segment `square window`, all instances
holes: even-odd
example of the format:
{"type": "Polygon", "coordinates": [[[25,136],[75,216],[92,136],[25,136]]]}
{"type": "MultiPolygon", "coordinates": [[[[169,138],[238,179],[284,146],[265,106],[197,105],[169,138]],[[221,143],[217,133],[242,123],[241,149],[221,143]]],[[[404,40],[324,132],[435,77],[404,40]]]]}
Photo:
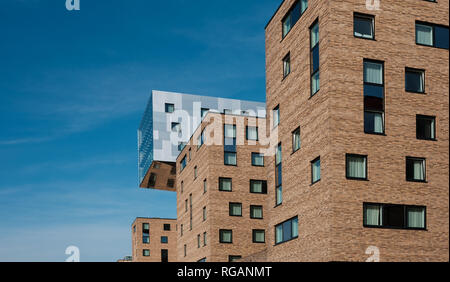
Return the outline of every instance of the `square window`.
{"type": "Polygon", "coordinates": [[[364,129],[365,133],[382,134],[384,133],[384,114],[380,112],[376,112],[366,111],[364,113],[364,129]]]}
{"type": "Polygon", "coordinates": [[[366,156],[347,154],[346,157],[346,177],[349,179],[361,179],[366,180],[367,178],[367,156],[366,156]]]}
{"type": "Polygon", "coordinates": [[[242,216],[242,204],[240,203],[229,203],[229,215],[232,216],[242,216]]]}
{"type": "Polygon", "coordinates": [[[417,158],[407,157],[406,160],[406,177],[407,181],[425,182],[426,180],[426,163],[425,159],[421,158],[417,158]]]}
{"type": "Polygon", "coordinates": [[[320,157],[311,162],[312,180],[312,184],[313,184],[321,180],[321,166],[320,157]]]}
{"type": "Polygon", "coordinates": [[[168,237],[166,236],[161,236],[161,243],[163,244],[167,244],[168,242],[168,237]]]}
{"type": "Polygon", "coordinates": [[[246,139],[249,140],[257,141],[258,139],[258,127],[247,126],[246,131],[246,139]]]}
{"type": "Polygon", "coordinates": [[[433,46],[433,27],[429,25],[421,24],[416,23],[416,43],[418,44],[430,46],[433,46]]]}
{"type": "Polygon", "coordinates": [[[416,118],[416,131],[417,139],[424,140],[436,140],[436,124],[435,117],[417,115],[416,118]]]}
{"type": "Polygon", "coordinates": [[[175,105],[173,104],[166,103],[165,106],[165,112],[168,113],[173,113],[175,108],[175,105]]]}
{"type": "Polygon", "coordinates": [[[407,92],[424,93],[425,91],[425,71],[421,70],[406,68],[405,73],[405,89],[407,92]]]}
{"type": "Polygon", "coordinates": [[[259,153],[252,153],[251,158],[252,156],[252,166],[255,166],[264,167],[264,155],[259,153]]]}
{"type": "Polygon", "coordinates": [[[368,15],[355,14],[354,17],[354,36],[356,37],[368,39],[373,39],[375,38],[374,31],[374,16],[368,15]]]}
{"type": "Polygon", "coordinates": [[[180,123],[176,122],[172,122],[171,125],[171,131],[174,132],[179,132],[181,131],[181,127],[180,123]]]}
{"type": "Polygon", "coordinates": [[[224,163],[225,165],[229,165],[236,166],[237,164],[237,154],[234,152],[224,152],[224,163]]]}
{"type": "Polygon", "coordinates": [[[219,178],[219,191],[226,191],[231,192],[232,190],[232,179],[230,178],[219,178]]]}
{"type": "Polygon", "coordinates": [[[408,228],[419,229],[425,229],[426,227],[425,222],[426,224],[425,217],[426,211],[425,207],[407,207],[407,226],[408,228]]]}
{"type": "Polygon", "coordinates": [[[250,206],[250,218],[255,219],[263,219],[263,206],[252,206],[254,205],[250,206]]]}
{"type": "Polygon", "coordinates": [[[171,229],[171,225],[169,224],[164,224],[163,226],[163,230],[166,231],[170,231],[171,229]]]}
{"type": "Polygon", "coordinates": [[[364,207],[364,225],[367,226],[382,226],[382,206],[377,204],[365,204],[364,207]]]}
{"type": "Polygon", "coordinates": [[[265,243],[265,230],[252,230],[252,233],[253,243],[265,243]]]}
{"type": "Polygon", "coordinates": [[[219,242],[222,243],[232,243],[232,230],[219,230],[219,242]]]}
{"type": "Polygon", "coordinates": [[[259,180],[250,180],[250,193],[267,194],[267,181],[259,180]]]}
{"type": "Polygon", "coordinates": [[[150,250],[146,249],[144,249],[143,252],[143,256],[145,257],[149,257],[150,255],[150,250]]]}

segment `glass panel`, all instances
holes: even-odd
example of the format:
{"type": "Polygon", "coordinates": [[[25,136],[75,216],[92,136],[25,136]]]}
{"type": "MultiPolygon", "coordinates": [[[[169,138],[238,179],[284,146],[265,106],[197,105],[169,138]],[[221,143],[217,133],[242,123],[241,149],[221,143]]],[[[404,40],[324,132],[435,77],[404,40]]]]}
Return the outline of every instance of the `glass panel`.
{"type": "Polygon", "coordinates": [[[404,206],[385,206],[383,209],[385,214],[386,222],[385,226],[392,227],[400,227],[400,228],[404,227],[404,206]]]}
{"type": "Polygon", "coordinates": [[[263,231],[256,231],[254,232],[255,242],[264,242],[265,240],[265,232],[263,231]]]}
{"type": "Polygon", "coordinates": [[[283,228],[283,241],[287,241],[291,239],[292,239],[292,222],[290,221],[288,221],[282,224],[283,228]]]}
{"type": "Polygon", "coordinates": [[[262,193],[263,191],[263,185],[262,181],[251,181],[251,191],[254,193],[262,193]]]}
{"type": "Polygon", "coordinates": [[[242,206],[239,204],[232,204],[231,207],[231,215],[237,216],[241,216],[242,214],[242,206]]]}
{"type": "Polygon", "coordinates": [[[319,40],[319,25],[317,22],[311,29],[311,49],[315,47],[318,44],[319,40]]]}
{"type": "Polygon", "coordinates": [[[312,166],[312,179],[313,183],[319,181],[321,179],[320,164],[320,159],[316,161],[315,161],[312,166]]]}
{"type": "Polygon", "coordinates": [[[294,218],[292,221],[292,236],[293,238],[298,237],[298,218],[294,218]]]}
{"type": "Polygon", "coordinates": [[[431,26],[419,24],[416,24],[416,43],[431,46],[433,45],[433,27],[431,26]]]}
{"type": "Polygon", "coordinates": [[[290,31],[291,27],[291,15],[288,15],[285,19],[283,23],[283,37],[290,31]]]}
{"type": "Polygon", "coordinates": [[[276,176],[275,182],[276,180],[276,186],[281,186],[282,184],[282,166],[281,164],[277,166],[276,169],[275,174],[276,172],[275,178],[276,176]]]}
{"type": "Polygon", "coordinates": [[[263,212],[262,207],[252,207],[252,217],[255,218],[262,218],[263,215],[262,214],[263,212]]]}
{"type": "Polygon", "coordinates": [[[319,48],[317,47],[313,49],[311,53],[311,57],[312,73],[316,72],[319,68],[319,48]]]}
{"type": "Polygon", "coordinates": [[[311,90],[313,95],[319,91],[320,89],[320,73],[318,72],[312,76],[311,81],[312,88],[311,90]]]}
{"type": "Polygon", "coordinates": [[[252,165],[259,166],[264,166],[264,157],[262,155],[258,154],[252,154],[252,165]]]}
{"type": "Polygon", "coordinates": [[[379,63],[368,62],[364,62],[364,82],[369,83],[379,84],[382,85],[383,83],[383,65],[379,63]]]}
{"type": "Polygon", "coordinates": [[[276,205],[280,205],[282,202],[282,187],[280,186],[281,187],[277,187],[276,190],[276,205]]]}
{"type": "Polygon", "coordinates": [[[347,167],[347,173],[348,177],[355,178],[365,179],[366,177],[366,159],[365,157],[353,156],[347,156],[347,162],[348,160],[347,167]]]}
{"type": "Polygon", "coordinates": [[[280,120],[280,112],[278,108],[276,109],[274,109],[273,112],[273,125],[274,127],[278,125],[280,120]]]}
{"type": "Polygon", "coordinates": [[[231,125],[225,124],[224,131],[225,131],[224,135],[225,133],[225,138],[236,138],[236,129],[235,125],[231,125]]]}
{"type": "Polygon", "coordinates": [[[405,80],[405,87],[406,91],[423,93],[424,91],[424,73],[420,71],[406,71],[405,80]]]}
{"type": "Polygon", "coordinates": [[[258,140],[258,132],[257,127],[247,127],[247,139],[250,140],[258,140]]]}
{"type": "Polygon", "coordinates": [[[295,151],[299,150],[301,145],[300,134],[300,130],[296,130],[293,134],[293,151],[295,151]]]}
{"type": "Polygon", "coordinates": [[[425,228],[425,209],[420,207],[409,207],[408,210],[408,227],[411,228],[425,228]]]}
{"type": "Polygon", "coordinates": [[[236,165],[237,163],[236,157],[236,153],[225,152],[224,155],[224,163],[227,165],[236,165]]]}
{"type": "Polygon", "coordinates": [[[276,244],[281,243],[283,240],[283,229],[282,225],[278,225],[277,227],[276,225],[276,231],[275,238],[276,236],[275,240],[276,244]]]}
{"type": "Polygon", "coordinates": [[[354,22],[354,35],[358,37],[373,39],[373,19],[362,17],[357,17],[356,15],[354,22]]]}
{"type": "Polygon", "coordinates": [[[423,160],[413,160],[413,175],[414,180],[423,181],[425,180],[425,161],[423,160]]]}
{"type": "Polygon", "coordinates": [[[232,233],[229,231],[222,231],[221,236],[222,234],[222,242],[231,242],[232,233]]]}
{"type": "Polygon", "coordinates": [[[364,211],[364,221],[366,225],[371,226],[380,226],[382,225],[381,218],[381,206],[377,205],[366,205],[364,211]]]}
{"type": "Polygon", "coordinates": [[[434,30],[435,32],[435,38],[436,42],[435,43],[436,47],[440,48],[449,49],[449,31],[448,27],[444,27],[436,26],[434,30]]]}
{"type": "Polygon", "coordinates": [[[384,97],[384,87],[381,85],[373,85],[365,84],[364,87],[364,96],[369,97],[374,97],[383,99],[384,97]]]}
{"type": "Polygon", "coordinates": [[[303,14],[307,8],[308,6],[308,0],[302,0],[300,1],[301,3],[301,14],[303,14]]]}
{"type": "Polygon", "coordinates": [[[384,133],[384,129],[383,114],[381,113],[369,112],[365,112],[365,121],[364,119],[365,131],[367,133],[375,133],[380,134],[384,133]]]}
{"type": "Polygon", "coordinates": [[[281,145],[278,145],[276,149],[276,157],[275,155],[276,161],[276,165],[280,164],[282,160],[282,150],[281,145]]]}
{"type": "Polygon", "coordinates": [[[227,191],[231,191],[232,187],[232,181],[229,179],[221,179],[220,182],[220,190],[227,191]]]}

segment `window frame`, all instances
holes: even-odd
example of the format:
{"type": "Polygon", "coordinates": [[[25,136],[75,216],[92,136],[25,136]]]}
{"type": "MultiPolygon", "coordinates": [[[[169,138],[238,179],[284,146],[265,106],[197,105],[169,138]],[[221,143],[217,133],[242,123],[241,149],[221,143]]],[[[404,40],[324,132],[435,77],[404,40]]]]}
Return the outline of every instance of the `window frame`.
{"type": "Polygon", "coordinates": [[[252,194],[267,194],[267,180],[250,179],[249,183],[250,187],[249,188],[249,192],[252,194]],[[262,192],[256,192],[252,191],[252,184],[256,182],[261,182],[262,188],[261,186],[262,192]]]}
{"type": "Polygon", "coordinates": [[[436,116],[417,115],[416,116],[416,139],[419,140],[433,141],[437,141],[437,125],[436,116]],[[419,138],[419,130],[418,123],[419,119],[426,120],[432,120],[433,123],[434,121],[434,132],[431,132],[434,134],[434,138],[419,138]]]}
{"type": "Polygon", "coordinates": [[[295,153],[301,149],[301,128],[300,126],[298,127],[293,131],[292,132],[292,153],[295,153]],[[298,136],[300,143],[299,148],[296,149],[295,146],[295,138],[294,140],[295,135],[297,132],[298,130],[298,136]]]}
{"type": "Polygon", "coordinates": [[[174,112],[175,110],[175,104],[169,103],[165,103],[165,113],[169,113],[169,114],[174,112]],[[169,111],[168,108],[169,107],[171,106],[173,107],[173,111],[169,111]]]}
{"type": "Polygon", "coordinates": [[[218,183],[219,185],[218,184],[219,188],[218,186],[220,192],[233,192],[232,183],[232,178],[226,177],[219,177],[218,183]],[[222,190],[221,187],[221,181],[223,181],[224,180],[230,180],[230,190],[222,190]]]}
{"type": "Polygon", "coordinates": [[[253,152],[251,154],[251,160],[252,166],[259,167],[265,167],[265,158],[264,154],[253,152]],[[253,156],[255,156],[256,155],[260,157],[262,157],[263,164],[261,165],[256,165],[253,160],[253,156]]]}
{"type": "Polygon", "coordinates": [[[320,90],[320,33],[319,18],[316,18],[309,28],[309,35],[310,41],[309,39],[310,57],[310,98],[311,98],[317,94],[320,90]],[[312,47],[311,46],[312,38],[312,34],[313,28],[317,25],[319,29],[319,35],[317,43],[312,47]],[[313,91],[313,78],[317,73],[319,76],[319,85],[318,89],[314,92],[313,91]],[[314,71],[314,61],[313,56],[314,58],[314,52],[317,47],[317,51],[319,55],[319,60],[317,70],[314,71]]]}
{"type": "Polygon", "coordinates": [[[257,219],[261,220],[264,219],[264,207],[261,205],[250,205],[250,219],[257,219]],[[263,216],[259,217],[254,217],[252,211],[256,208],[260,208],[261,210],[261,215],[263,216]]]}
{"type": "Polygon", "coordinates": [[[288,77],[292,70],[291,65],[291,61],[290,52],[288,52],[282,60],[283,66],[283,78],[282,80],[286,79],[288,77]]]}
{"type": "Polygon", "coordinates": [[[266,233],[264,229],[252,229],[252,243],[261,244],[265,244],[266,242],[266,233]],[[264,241],[260,242],[262,241],[258,241],[254,240],[256,239],[256,232],[263,232],[264,234],[264,241]]]}
{"type": "MultiPolygon", "coordinates": [[[[414,27],[415,35],[415,44],[421,46],[430,47],[445,50],[449,50],[449,49],[436,46],[436,30],[435,32],[436,27],[449,29],[449,26],[422,21],[420,21],[416,20],[415,23],[414,27]],[[431,27],[432,29],[432,45],[429,45],[417,42],[417,25],[421,25],[431,27]]],[[[426,0],[426,1],[431,2],[431,1],[426,0]]]]}
{"type": "Polygon", "coordinates": [[[426,94],[426,71],[423,69],[419,69],[415,68],[405,67],[405,92],[409,93],[420,94],[426,94]],[[419,91],[409,90],[407,86],[407,73],[420,73],[422,77],[423,83],[423,91],[419,91]]]}
{"type": "Polygon", "coordinates": [[[314,181],[314,175],[313,168],[314,164],[318,161],[321,161],[321,157],[320,156],[311,161],[311,186],[321,181],[322,177],[321,168],[321,162],[319,167],[320,175],[320,176],[318,180],[314,181]]]}
{"type": "Polygon", "coordinates": [[[230,229],[219,229],[219,243],[224,244],[232,244],[233,242],[233,231],[230,229]],[[230,240],[229,242],[223,241],[222,234],[226,232],[230,232],[230,240]]]}
{"type": "Polygon", "coordinates": [[[355,154],[347,153],[346,156],[346,163],[345,167],[346,175],[346,179],[351,180],[357,180],[368,181],[368,155],[355,154]],[[349,157],[360,157],[365,159],[365,177],[363,178],[356,177],[352,177],[348,175],[349,161],[349,157]]]}
{"type": "Polygon", "coordinates": [[[388,203],[382,203],[364,202],[363,205],[363,228],[384,229],[409,230],[424,231],[428,231],[427,226],[427,206],[415,205],[394,204],[388,203]],[[385,220],[385,214],[383,211],[384,207],[403,207],[404,211],[403,212],[403,227],[391,226],[387,225],[383,225],[385,220]],[[424,227],[422,228],[412,227],[408,227],[409,224],[408,219],[408,208],[420,208],[424,210],[424,227]],[[383,221],[382,225],[367,225],[365,216],[365,208],[369,205],[374,206],[376,205],[381,207],[382,212],[380,214],[380,219],[383,221]]]}
{"type": "Polygon", "coordinates": [[[356,12],[354,12],[353,15],[353,34],[355,38],[376,41],[376,34],[375,32],[376,28],[375,24],[376,24],[375,18],[376,16],[375,15],[367,14],[356,12]],[[356,18],[364,19],[368,19],[372,21],[372,38],[362,37],[364,36],[358,36],[354,33],[356,33],[356,27],[355,22],[356,18]]]}
{"type": "Polygon", "coordinates": [[[426,158],[420,157],[415,157],[407,156],[405,162],[406,167],[405,176],[406,181],[409,182],[427,183],[428,182],[427,175],[427,165],[426,158]],[[409,179],[408,176],[408,161],[423,161],[424,171],[424,180],[409,179]]]}
{"type": "MultiPolygon", "coordinates": [[[[276,234],[278,225],[279,226],[284,226],[282,225],[290,221],[293,221],[296,219],[297,219],[297,231],[299,230],[299,226],[298,215],[297,215],[280,223],[275,225],[274,228],[275,233],[274,235],[274,239],[275,243],[274,246],[277,246],[291,241],[295,240],[299,238],[299,232],[297,232],[297,236],[293,236],[292,235],[290,239],[283,241],[283,240],[277,243],[277,234],[276,234]]],[[[292,222],[291,223],[291,236],[292,234],[293,229],[293,225],[292,222]]]]}
{"type": "MultiPolygon", "coordinates": [[[[363,98],[365,102],[365,100],[366,94],[365,96],[364,86],[368,85],[371,86],[382,86],[383,90],[383,96],[382,100],[383,108],[381,112],[376,110],[366,110],[365,105],[364,103],[363,116],[363,121],[364,133],[366,134],[386,136],[386,118],[385,114],[386,110],[386,98],[385,75],[385,62],[383,61],[372,59],[364,58],[363,61],[363,98]],[[382,84],[367,82],[366,83],[364,74],[365,66],[365,62],[369,63],[380,64],[382,67],[382,84]],[[382,116],[382,124],[383,132],[379,133],[375,132],[370,132],[366,130],[365,123],[366,119],[365,116],[366,112],[368,113],[377,114],[381,114],[382,116]]],[[[370,97],[372,96],[368,96],[366,97],[370,97]]]]}
{"type": "Polygon", "coordinates": [[[229,202],[229,216],[234,217],[243,217],[243,207],[242,203],[234,202],[229,202]],[[240,214],[235,215],[232,213],[233,209],[232,210],[233,206],[239,206],[240,208],[240,214]]]}

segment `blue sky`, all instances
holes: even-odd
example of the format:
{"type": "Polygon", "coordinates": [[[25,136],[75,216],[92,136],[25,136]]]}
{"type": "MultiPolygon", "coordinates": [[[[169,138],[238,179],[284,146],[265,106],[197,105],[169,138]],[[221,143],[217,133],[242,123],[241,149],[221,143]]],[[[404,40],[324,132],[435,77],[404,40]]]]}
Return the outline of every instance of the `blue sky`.
{"type": "Polygon", "coordinates": [[[151,89],[261,101],[265,101],[264,27],[282,0],[215,1],[211,0],[169,0],[161,1],[139,0],[81,0],[81,10],[68,12],[65,7],[65,0],[1,0],[0,6],[0,261],[65,261],[65,248],[73,244],[80,248],[81,261],[114,261],[131,253],[130,225],[136,216],[176,217],[176,195],[171,193],[137,189],[137,152],[136,131],[151,89]]]}

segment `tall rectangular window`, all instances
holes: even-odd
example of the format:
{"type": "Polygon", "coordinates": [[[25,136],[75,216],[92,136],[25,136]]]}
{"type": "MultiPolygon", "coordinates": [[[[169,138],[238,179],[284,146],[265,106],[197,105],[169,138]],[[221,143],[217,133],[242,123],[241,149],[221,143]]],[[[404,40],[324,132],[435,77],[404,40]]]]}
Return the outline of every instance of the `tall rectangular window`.
{"type": "Polygon", "coordinates": [[[258,139],[258,127],[251,126],[247,126],[246,129],[246,139],[249,140],[257,141],[258,139]]]}
{"type": "Polygon", "coordinates": [[[161,262],[168,262],[168,250],[166,249],[161,249],[161,262]]]}
{"type": "Polygon", "coordinates": [[[280,121],[280,110],[279,105],[275,107],[272,112],[273,114],[273,128],[277,127],[279,125],[280,121]]]}
{"type": "Polygon", "coordinates": [[[405,71],[405,90],[408,92],[420,93],[424,93],[425,91],[425,71],[423,70],[418,69],[406,68],[405,71]]]}
{"type": "Polygon", "coordinates": [[[253,243],[265,243],[265,230],[252,230],[252,238],[253,243]]]}
{"type": "Polygon", "coordinates": [[[263,219],[263,206],[257,206],[251,205],[250,208],[250,218],[253,219],[263,219]]]}
{"type": "Polygon", "coordinates": [[[201,134],[197,137],[197,149],[198,149],[204,144],[205,140],[205,130],[202,130],[201,134]]]}
{"type": "Polygon", "coordinates": [[[259,153],[253,153],[251,154],[252,162],[252,166],[255,166],[264,167],[264,155],[259,153]]]}
{"type": "Polygon", "coordinates": [[[230,178],[219,178],[219,191],[223,191],[230,192],[232,191],[232,179],[230,178]]]}
{"type": "Polygon", "coordinates": [[[364,129],[365,133],[378,134],[384,134],[384,66],[382,62],[368,60],[364,60],[364,129]]]}
{"type": "Polygon", "coordinates": [[[288,53],[283,59],[283,78],[287,77],[290,74],[291,70],[291,66],[290,53],[288,53]]]}
{"type": "Polygon", "coordinates": [[[354,179],[367,180],[367,156],[351,154],[347,154],[346,157],[346,177],[349,179],[354,179]]]}
{"type": "Polygon", "coordinates": [[[186,156],[184,156],[182,160],[180,162],[180,172],[182,172],[186,166],[187,164],[186,160],[186,156]]]}
{"type": "Polygon", "coordinates": [[[306,10],[308,6],[308,0],[297,0],[290,9],[284,17],[282,21],[282,37],[284,38],[300,18],[306,10]]]}
{"type": "Polygon", "coordinates": [[[207,179],[204,179],[203,184],[203,193],[205,194],[207,191],[207,179]]]}
{"type": "Polygon", "coordinates": [[[310,81],[311,85],[311,96],[315,95],[319,91],[320,87],[320,75],[319,66],[320,62],[319,55],[319,23],[317,19],[316,21],[310,28],[310,61],[311,77],[310,81]]]}
{"type": "Polygon", "coordinates": [[[405,229],[426,229],[426,207],[422,206],[396,205],[392,204],[364,203],[363,210],[364,226],[367,227],[392,228],[405,229]]]}
{"type": "Polygon", "coordinates": [[[207,217],[207,210],[205,206],[203,209],[202,215],[203,213],[203,221],[206,221],[207,217]]]}
{"type": "Polygon", "coordinates": [[[142,224],[143,234],[143,243],[145,244],[149,244],[150,242],[150,236],[149,223],[144,223],[142,224]]]}
{"type": "Polygon", "coordinates": [[[161,236],[161,243],[163,244],[167,244],[168,242],[168,237],[166,236],[161,236]]]}
{"type": "Polygon", "coordinates": [[[416,115],[416,133],[417,139],[424,140],[436,140],[436,118],[431,116],[416,115]]]}
{"type": "Polygon", "coordinates": [[[421,182],[425,182],[426,180],[426,160],[423,158],[406,157],[406,180],[408,181],[421,182]]]}
{"type": "Polygon", "coordinates": [[[198,168],[196,165],[194,168],[194,181],[198,176],[198,168]]]}
{"type": "Polygon", "coordinates": [[[232,230],[219,230],[219,242],[222,243],[232,243],[232,230]]]}
{"type": "Polygon", "coordinates": [[[207,232],[204,232],[203,235],[203,246],[206,246],[207,244],[207,232]]]}
{"type": "Polygon", "coordinates": [[[175,108],[175,105],[174,104],[166,103],[165,106],[165,112],[168,113],[173,113],[175,108]]]}
{"type": "Polygon", "coordinates": [[[236,136],[236,125],[229,124],[225,124],[224,127],[224,164],[226,165],[230,165],[235,166],[237,165],[237,161],[236,136]]]}
{"type": "Polygon", "coordinates": [[[313,184],[321,180],[321,166],[320,157],[317,158],[311,162],[311,166],[312,184],[313,184]]]}
{"type": "Polygon", "coordinates": [[[265,194],[267,194],[267,181],[259,180],[250,180],[250,193],[265,194]]]}
{"type": "Polygon", "coordinates": [[[192,198],[192,194],[190,194],[189,197],[189,207],[190,223],[190,230],[192,230],[193,226],[193,211],[192,198]]]}
{"type": "Polygon", "coordinates": [[[298,217],[295,217],[291,219],[279,224],[275,226],[275,243],[278,244],[292,240],[296,238],[298,238],[298,217]]]}
{"type": "Polygon", "coordinates": [[[434,47],[444,49],[449,49],[449,30],[448,26],[443,26],[430,23],[420,22],[416,22],[415,26],[416,32],[416,44],[434,47]]]}
{"type": "Polygon", "coordinates": [[[367,39],[375,39],[374,18],[374,17],[375,16],[356,13],[354,15],[354,36],[357,37],[367,39]]]}
{"type": "Polygon", "coordinates": [[[200,248],[201,246],[201,236],[199,233],[197,236],[197,247],[200,248]]]}
{"type": "Polygon", "coordinates": [[[203,119],[205,117],[209,110],[209,108],[201,108],[201,118],[203,119]]]}
{"type": "Polygon", "coordinates": [[[275,192],[275,197],[276,203],[275,203],[277,206],[282,204],[282,152],[281,143],[276,147],[275,156],[275,185],[276,183],[275,192]]]}
{"type": "Polygon", "coordinates": [[[143,249],[143,256],[145,257],[149,257],[150,255],[150,250],[148,249],[143,249]]]}
{"type": "Polygon", "coordinates": [[[297,129],[292,132],[292,142],[293,152],[294,152],[298,151],[301,147],[300,131],[300,127],[297,128],[297,129]]]}
{"type": "Polygon", "coordinates": [[[242,216],[242,204],[240,203],[229,203],[229,215],[232,216],[242,216]]]}

